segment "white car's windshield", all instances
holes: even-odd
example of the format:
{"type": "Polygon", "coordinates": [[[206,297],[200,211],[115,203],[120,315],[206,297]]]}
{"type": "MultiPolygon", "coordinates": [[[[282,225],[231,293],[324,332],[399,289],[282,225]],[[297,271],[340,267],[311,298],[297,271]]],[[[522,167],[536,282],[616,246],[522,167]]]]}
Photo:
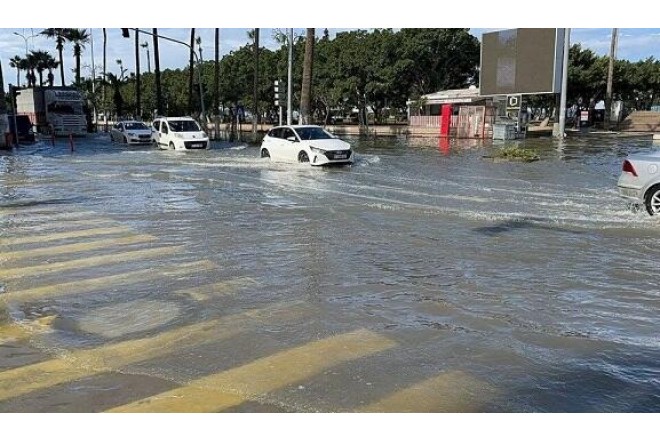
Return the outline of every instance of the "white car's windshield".
{"type": "Polygon", "coordinates": [[[146,124],[139,122],[135,122],[137,123],[126,123],[125,126],[126,130],[149,130],[149,127],[145,125],[146,124]]]}
{"type": "Polygon", "coordinates": [[[173,132],[198,132],[202,130],[197,123],[198,122],[187,120],[183,120],[179,121],[169,121],[169,126],[173,132]]]}
{"type": "Polygon", "coordinates": [[[300,128],[295,129],[301,141],[302,140],[313,140],[328,139],[332,139],[332,136],[319,127],[304,127],[300,128]]]}

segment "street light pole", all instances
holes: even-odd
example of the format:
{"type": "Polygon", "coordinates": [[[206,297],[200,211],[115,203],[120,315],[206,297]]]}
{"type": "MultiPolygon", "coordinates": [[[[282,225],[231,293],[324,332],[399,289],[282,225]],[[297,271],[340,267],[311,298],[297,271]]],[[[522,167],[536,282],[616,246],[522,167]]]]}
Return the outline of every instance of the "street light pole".
{"type": "Polygon", "coordinates": [[[293,53],[293,28],[290,28],[289,35],[288,60],[287,95],[287,125],[292,125],[292,75],[293,53]]]}
{"type": "Polygon", "coordinates": [[[23,35],[16,32],[13,32],[13,34],[18,36],[24,39],[25,45],[25,55],[27,59],[28,53],[28,39],[37,37],[36,36],[36,35],[29,36],[27,37],[23,35]]]}
{"type": "Polygon", "coordinates": [[[188,43],[165,36],[164,35],[156,34],[141,29],[133,28],[122,28],[125,29],[130,29],[135,31],[141,33],[157,37],[157,38],[162,39],[176,43],[184,45],[190,49],[197,62],[198,66],[198,77],[200,97],[201,105],[201,109],[200,120],[205,120],[205,112],[204,97],[202,81],[201,72],[201,63],[200,59],[192,46],[188,43]]]}
{"type": "Polygon", "coordinates": [[[564,42],[564,47],[562,71],[562,78],[559,115],[559,129],[557,135],[561,140],[565,135],[566,110],[567,92],[568,64],[569,57],[570,41],[570,28],[565,29],[564,42]]]}

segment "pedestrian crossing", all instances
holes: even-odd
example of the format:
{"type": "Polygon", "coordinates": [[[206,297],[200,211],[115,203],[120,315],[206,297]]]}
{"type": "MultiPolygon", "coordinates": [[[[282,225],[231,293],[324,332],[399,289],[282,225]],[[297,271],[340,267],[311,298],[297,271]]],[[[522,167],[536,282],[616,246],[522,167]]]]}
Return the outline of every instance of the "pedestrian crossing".
{"type": "MultiPolygon", "coordinates": [[[[41,226],[34,235],[18,222],[16,230],[0,237],[0,285],[7,284],[0,294],[0,345],[17,343],[29,345],[47,335],[56,335],[60,330],[54,325],[61,317],[49,309],[43,316],[3,318],[2,308],[11,308],[14,314],[35,301],[47,306],[51,300],[66,298],[74,302],[110,287],[127,290],[155,283],[172,285],[164,294],[172,301],[219,304],[244,289],[259,290],[265,286],[261,280],[243,275],[217,278],[223,265],[210,259],[178,261],[174,257],[185,253],[185,245],[160,245],[158,237],[141,233],[115,221],[90,212],[68,217],[42,210],[26,210],[21,214],[38,213],[40,217],[31,227],[41,226]],[[122,264],[158,259],[160,265],[126,271],[122,264]],[[40,280],[53,274],[59,275],[56,281],[40,280]],[[103,266],[106,270],[101,276],[92,269],[103,266]]],[[[176,380],[172,388],[151,396],[135,397],[127,393],[124,403],[111,408],[93,408],[91,412],[229,412],[241,405],[264,401],[278,403],[278,393],[344,370],[365,369],[397,357],[402,344],[390,335],[366,328],[358,329],[339,329],[306,335],[294,341],[271,334],[278,345],[261,347],[257,345],[234,348],[245,355],[242,362],[232,363],[232,353],[216,352],[202,374],[192,370],[186,378],[176,380]],[[212,360],[223,361],[215,370],[212,360]]],[[[195,359],[185,359],[196,348],[212,345],[227,349],[233,341],[241,341],[272,329],[286,329],[288,324],[313,323],[318,314],[317,306],[303,300],[275,302],[235,309],[218,317],[183,317],[171,326],[159,321],[159,327],[100,334],[92,347],[54,347],[46,351],[46,359],[16,367],[0,369],[0,410],[11,409],[11,404],[26,397],[54,390],[59,394],[73,393],[74,388],[61,387],[106,374],[130,375],[138,365],[156,360],[181,359],[195,367],[195,359]]],[[[496,395],[495,388],[461,371],[448,371],[381,395],[374,395],[371,403],[348,408],[339,404],[329,409],[350,412],[478,412],[483,402],[496,395]]],[[[152,303],[167,300],[158,296],[152,303]]]]}

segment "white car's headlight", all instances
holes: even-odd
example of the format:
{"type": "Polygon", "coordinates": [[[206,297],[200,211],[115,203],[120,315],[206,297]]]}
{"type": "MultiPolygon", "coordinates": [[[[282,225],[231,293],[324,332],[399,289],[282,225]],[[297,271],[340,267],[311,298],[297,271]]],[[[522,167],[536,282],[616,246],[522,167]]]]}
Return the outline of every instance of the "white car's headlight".
{"type": "Polygon", "coordinates": [[[183,137],[184,136],[180,133],[174,133],[174,136],[177,138],[182,139],[183,137]]]}
{"type": "Polygon", "coordinates": [[[132,137],[137,136],[135,134],[131,132],[127,132],[127,135],[130,137],[132,137]]]}
{"type": "Polygon", "coordinates": [[[310,149],[312,152],[321,154],[325,153],[325,150],[312,146],[310,146],[310,149]]]}

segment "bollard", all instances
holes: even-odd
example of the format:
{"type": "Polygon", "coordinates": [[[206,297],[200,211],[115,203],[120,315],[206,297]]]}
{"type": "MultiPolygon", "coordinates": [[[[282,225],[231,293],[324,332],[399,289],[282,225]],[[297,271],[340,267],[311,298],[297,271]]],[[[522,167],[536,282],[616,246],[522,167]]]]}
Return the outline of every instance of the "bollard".
{"type": "Polygon", "coordinates": [[[73,136],[70,132],[69,138],[70,144],[70,151],[73,153],[75,149],[73,138],[73,136]]]}

